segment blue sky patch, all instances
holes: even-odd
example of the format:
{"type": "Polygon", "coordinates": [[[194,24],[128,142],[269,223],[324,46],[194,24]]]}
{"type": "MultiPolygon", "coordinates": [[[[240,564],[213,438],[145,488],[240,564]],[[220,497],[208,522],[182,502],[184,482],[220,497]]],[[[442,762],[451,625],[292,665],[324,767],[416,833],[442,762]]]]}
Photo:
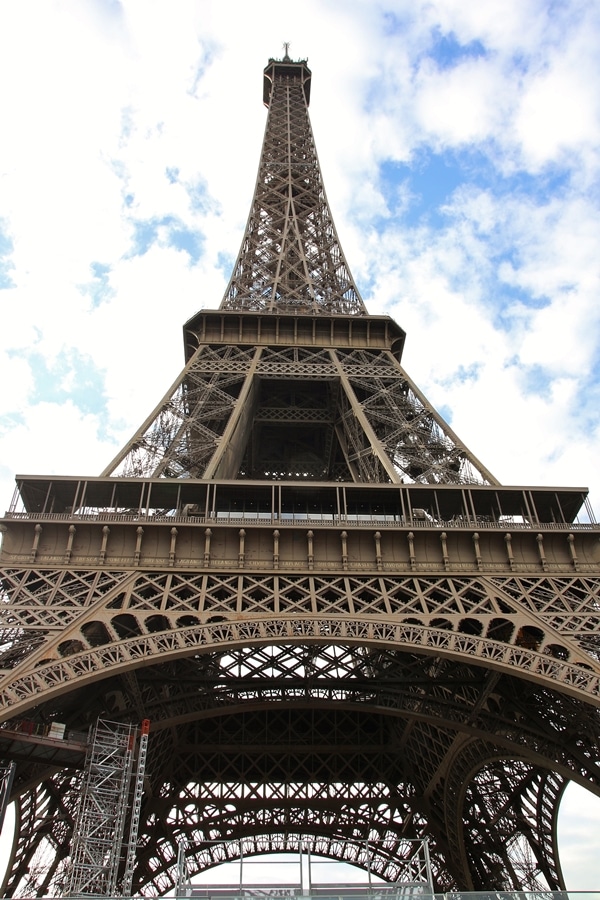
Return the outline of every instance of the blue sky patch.
{"type": "Polygon", "coordinates": [[[80,290],[91,298],[92,304],[92,308],[97,308],[103,302],[114,296],[115,292],[111,286],[109,280],[111,269],[109,265],[95,261],[90,264],[90,268],[92,275],[92,280],[84,284],[79,286],[80,290]]]}
{"type": "Polygon", "coordinates": [[[406,31],[406,21],[400,18],[396,12],[389,11],[385,11],[382,16],[383,22],[383,34],[389,36],[406,31]]]}
{"type": "MultiPolygon", "coordinates": [[[[459,383],[476,382],[480,376],[484,364],[475,362],[468,366],[460,365],[443,380],[440,382],[448,391],[450,396],[453,386],[459,383]]],[[[438,410],[445,420],[450,423],[452,416],[451,407],[444,405],[438,408],[438,410]]]]}
{"type": "Polygon", "coordinates": [[[453,416],[451,407],[447,404],[443,404],[436,408],[437,412],[438,412],[447,424],[451,425],[453,416]]]}
{"type": "Polygon", "coordinates": [[[552,386],[553,378],[549,371],[540,365],[536,365],[520,367],[520,381],[522,388],[526,394],[533,394],[537,396],[548,397],[552,386]]]}
{"type": "Polygon", "coordinates": [[[462,186],[466,189],[483,189],[497,198],[510,197],[526,197],[537,205],[542,205],[562,194],[570,186],[571,170],[555,165],[549,166],[536,175],[521,171],[504,173],[497,168],[490,153],[491,148],[473,146],[462,151],[450,150],[439,153],[423,149],[417,150],[408,164],[386,159],[379,167],[379,186],[388,203],[391,217],[401,216],[404,223],[409,226],[424,224],[442,228],[453,211],[447,208],[455,191],[462,186]],[[395,197],[399,203],[394,207],[395,197]]]}
{"type": "Polygon", "coordinates": [[[126,140],[130,138],[133,132],[134,124],[134,113],[132,108],[128,106],[121,109],[121,126],[120,133],[121,141],[125,142],[126,140]]]}
{"type": "Polygon", "coordinates": [[[219,52],[219,45],[212,41],[205,39],[201,41],[201,55],[195,67],[195,72],[193,81],[188,93],[194,96],[196,95],[199,85],[202,79],[211,65],[217,57],[219,52]]]}
{"type": "Polygon", "coordinates": [[[497,178],[498,189],[530,195],[532,194],[547,200],[551,197],[555,198],[562,193],[564,189],[568,187],[571,179],[571,169],[554,165],[549,165],[536,175],[523,171],[516,172],[509,177],[497,178]]]}
{"type": "Polygon", "coordinates": [[[226,252],[219,252],[217,258],[217,264],[219,269],[224,275],[227,281],[230,279],[236,257],[226,252]]]}
{"type": "Polygon", "coordinates": [[[122,21],[124,13],[122,3],[118,0],[95,0],[95,4],[102,13],[108,14],[112,17],[122,21]]]}
{"type": "Polygon", "coordinates": [[[464,383],[477,380],[483,367],[481,363],[473,363],[469,366],[460,365],[453,375],[453,380],[457,380],[461,383],[464,383]]]}
{"type": "Polygon", "coordinates": [[[25,416],[20,412],[12,412],[12,411],[1,416],[0,417],[0,435],[7,433],[16,427],[21,426],[25,424],[25,416]]]}
{"type": "Polygon", "coordinates": [[[170,245],[188,254],[192,262],[197,263],[200,257],[202,246],[202,240],[200,234],[184,227],[183,224],[172,228],[170,232],[170,245]]]}
{"type": "Polygon", "coordinates": [[[197,263],[201,254],[203,243],[202,235],[198,231],[194,231],[186,227],[182,221],[172,216],[133,221],[134,231],[132,256],[143,256],[156,242],[161,246],[169,246],[188,254],[192,263],[197,263]]]}
{"type": "Polygon", "coordinates": [[[458,63],[465,59],[474,59],[484,57],[488,54],[482,42],[475,40],[465,44],[460,44],[453,32],[442,34],[439,29],[435,29],[432,34],[433,43],[428,53],[435,61],[439,69],[443,70],[452,68],[458,63]]]}
{"type": "Polygon", "coordinates": [[[206,183],[202,178],[197,181],[186,184],[186,189],[192,211],[205,214],[213,211],[220,212],[220,206],[211,196],[208,190],[206,183]]]}
{"type": "Polygon", "coordinates": [[[489,293],[487,307],[494,310],[491,320],[494,328],[506,334],[510,334],[518,325],[519,320],[523,319],[525,309],[539,309],[548,306],[550,302],[547,297],[537,298],[537,303],[529,293],[516,286],[512,286],[493,278],[489,293]]]}
{"type": "Polygon", "coordinates": [[[388,201],[392,218],[400,214],[406,224],[415,226],[421,224],[440,225],[447,219],[440,210],[456,188],[465,181],[465,171],[461,164],[457,162],[455,155],[450,153],[440,154],[420,153],[410,165],[389,160],[381,164],[379,168],[380,189],[388,201]],[[409,200],[407,205],[405,193],[397,189],[403,184],[408,188],[409,200]],[[396,196],[399,202],[397,209],[390,205],[396,196]]]}
{"type": "Polygon", "coordinates": [[[79,353],[75,348],[61,351],[50,364],[41,353],[27,353],[22,351],[15,354],[26,360],[30,367],[34,382],[34,388],[32,392],[32,403],[47,402],[61,404],[70,400],[84,414],[101,414],[105,411],[104,378],[103,372],[96,367],[92,359],[79,353]]]}
{"type": "Polygon", "coordinates": [[[10,274],[14,267],[11,257],[14,247],[11,239],[2,228],[3,223],[0,220],[0,289],[11,288],[15,286],[10,274]]]}

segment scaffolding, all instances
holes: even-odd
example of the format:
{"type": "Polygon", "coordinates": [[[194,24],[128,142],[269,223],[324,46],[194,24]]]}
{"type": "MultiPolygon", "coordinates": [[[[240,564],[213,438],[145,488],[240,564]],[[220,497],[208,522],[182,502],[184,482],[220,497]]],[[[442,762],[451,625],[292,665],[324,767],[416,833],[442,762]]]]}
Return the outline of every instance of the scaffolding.
{"type": "Polygon", "coordinates": [[[0,761],[0,831],[2,830],[5,816],[10,800],[10,796],[16,765],[15,761],[0,761]]]}
{"type": "Polygon", "coordinates": [[[134,784],[127,853],[125,865],[125,877],[130,880],[119,891],[117,881],[122,857],[125,828],[132,790],[132,779],[137,739],[137,728],[131,725],[98,720],[93,731],[86,759],[80,803],[75,825],[69,874],[66,895],[72,897],[112,897],[123,896],[122,890],[129,892],[134,863],[142,795],[149,722],[143,723],[134,784]]]}

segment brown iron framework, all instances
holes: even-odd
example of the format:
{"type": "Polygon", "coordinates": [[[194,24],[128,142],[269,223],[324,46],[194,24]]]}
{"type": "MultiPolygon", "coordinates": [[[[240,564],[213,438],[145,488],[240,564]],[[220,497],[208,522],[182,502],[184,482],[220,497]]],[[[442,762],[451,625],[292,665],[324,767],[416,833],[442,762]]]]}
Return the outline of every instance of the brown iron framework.
{"type": "Polygon", "coordinates": [[[400,366],[404,333],[390,318],[367,314],[338,242],[323,186],[309,122],[310,70],[286,57],[265,69],[265,97],[269,113],[253,204],[238,259],[220,310],[201,311],[184,326],[186,365],[180,377],[124,449],[98,478],[21,477],[3,524],[0,754],[16,760],[17,836],[4,887],[5,896],[38,896],[61,892],[71,843],[83,753],[72,732],[85,732],[98,717],[130,723],[152,720],[133,891],[146,896],[166,893],[175,883],[179,840],[186,839],[188,868],[200,872],[239,854],[287,851],[307,842],[313,852],[365,866],[365,841],[371,841],[370,868],[388,882],[398,878],[412,838],[428,837],[436,890],[564,888],[555,838],[558,805],[569,779],[600,795],[600,547],[585,488],[502,487],[445,423],[400,366]],[[67,740],[35,735],[52,721],[67,724],[67,740]]]}

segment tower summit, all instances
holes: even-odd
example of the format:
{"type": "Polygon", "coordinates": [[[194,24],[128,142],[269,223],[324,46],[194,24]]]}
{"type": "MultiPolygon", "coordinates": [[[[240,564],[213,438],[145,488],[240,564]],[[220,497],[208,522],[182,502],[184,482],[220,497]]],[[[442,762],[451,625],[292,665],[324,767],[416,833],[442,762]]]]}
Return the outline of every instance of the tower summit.
{"type": "Polygon", "coordinates": [[[308,114],[310,95],[311,73],[304,61],[293,62],[287,56],[281,61],[271,59],[264,72],[263,98],[269,112],[253,203],[241,248],[222,306],[226,309],[281,311],[293,310],[303,314],[326,314],[363,315],[366,311],[341,249],[325,193],[308,114]]]}
{"type": "Polygon", "coordinates": [[[400,367],[405,334],[388,316],[368,316],[342,251],[325,193],[308,112],[311,74],[305,62],[286,59],[270,61],[264,72],[264,98],[269,110],[254,196],[242,243],[219,313],[203,310],[183,326],[187,365],[179,379],[103,474],[162,477],[301,479],[360,482],[497,483],[495,478],[459,439],[400,367]]]}
{"type": "Polygon", "coordinates": [[[585,488],[501,486],[434,409],[401,366],[404,331],[387,316],[369,316],[343,255],[325,193],[308,114],[311,74],[306,62],[289,59],[270,60],[263,75],[268,116],[252,207],[231,279],[219,309],[202,309],[184,325],[185,369],[101,477],[18,476],[15,497],[2,522],[0,573],[3,593],[0,662],[0,756],[15,762],[12,796],[17,807],[17,835],[4,886],[5,896],[59,894],[66,878],[79,805],[79,772],[85,764],[85,736],[99,719],[125,729],[149,719],[146,773],[127,813],[127,797],[119,814],[139,821],[139,838],[122,854],[116,843],[110,853],[116,880],[143,895],[164,894],[176,885],[179,848],[186,842],[188,870],[196,874],[225,860],[308,847],[311,853],[355,863],[393,884],[405,882],[416,842],[427,838],[436,891],[564,889],[556,842],[559,801],[570,778],[600,795],[600,529],[593,520],[585,488]]]}
{"type": "Polygon", "coordinates": [[[361,315],[366,311],[341,250],[325,194],[308,114],[311,74],[305,61],[293,62],[287,57],[282,60],[270,60],[264,74],[263,98],[269,113],[252,207],[244,238],[222,306],[226,309],[262,310],[292,310],[305,314],[333,313],[361,315]]]}

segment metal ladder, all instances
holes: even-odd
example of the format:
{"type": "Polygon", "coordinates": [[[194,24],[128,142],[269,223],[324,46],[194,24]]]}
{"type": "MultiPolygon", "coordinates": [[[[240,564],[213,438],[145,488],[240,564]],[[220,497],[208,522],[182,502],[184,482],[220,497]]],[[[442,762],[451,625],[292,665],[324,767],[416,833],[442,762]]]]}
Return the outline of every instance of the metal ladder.
{"type": "Polygon", "coordinates": [[[124,873],[121,888],[121,897],[127,897],[131,896],[133,874],[136,861],[137,840],[140,820],[144,785],[144,778],[148,746],[148,739],[150,723],[147,719],[142,721],[135,778],[134,782],[128,846],[124,873]]]}

